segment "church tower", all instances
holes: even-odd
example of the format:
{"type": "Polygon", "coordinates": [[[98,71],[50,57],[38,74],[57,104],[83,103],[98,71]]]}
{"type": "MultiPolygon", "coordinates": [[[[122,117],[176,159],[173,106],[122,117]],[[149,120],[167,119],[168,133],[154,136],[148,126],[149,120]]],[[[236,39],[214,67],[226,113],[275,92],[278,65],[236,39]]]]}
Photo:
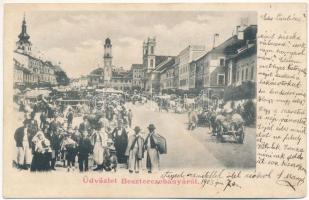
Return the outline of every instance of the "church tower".
{"type": "Polygon", "coordinates": [[[153,38],[148,38],[143,44],[143,64],[147,72],[155,68],[155,53],[156,39],[155,37],[153,38]]]}
{"type": "Polygon", "coordinates": [[[27,54],[31,54],[31,47],[32,45],[30,41],[29,42],[30,37],[27,33],[27,27],[26,25],[25,14],[22,23],[22,27],[21,32],[18,36],[19,40],[16,43],[16,50],[21,53],[27,54]]]}
{"type": "Polygon", "coordinates": [[[110,82],[112,78],[112,46],[111,41],[108,37],[105,41],[104,48],[104,57],[103,55],[104,63],[104,82],[110,82]]]}

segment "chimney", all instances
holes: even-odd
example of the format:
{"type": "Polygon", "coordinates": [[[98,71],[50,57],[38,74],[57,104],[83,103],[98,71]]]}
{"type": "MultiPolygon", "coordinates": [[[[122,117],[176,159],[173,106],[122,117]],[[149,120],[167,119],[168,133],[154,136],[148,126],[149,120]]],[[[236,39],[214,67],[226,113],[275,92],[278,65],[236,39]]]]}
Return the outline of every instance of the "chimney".
{"type": "Polygon", "coordinates": [[[237,26],[237,30],[236,28],[237,32],[236,30],[237,34],[237,39],[239,40],[243,40],[244,38],[244,33],[243,28],[242,30],[240,26],[237,26]]]}

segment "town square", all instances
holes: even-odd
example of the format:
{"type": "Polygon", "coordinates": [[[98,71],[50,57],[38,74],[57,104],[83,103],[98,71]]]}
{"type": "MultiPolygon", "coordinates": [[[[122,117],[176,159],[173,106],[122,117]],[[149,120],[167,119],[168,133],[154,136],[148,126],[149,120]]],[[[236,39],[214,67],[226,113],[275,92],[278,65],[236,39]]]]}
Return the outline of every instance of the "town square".
{"type": "Polygon", "coordinates": [[[86,172],[116,172],[122,170],[131,173],[154,173],[163,169],[225,168],[247,169],[256,167],[256,39],[257,29],[255,13],[209,12],[198,15],[185,13],[177,19],[177,13],[132,13],[127,20],[127,13],[116,13],[111,17],[105,12],[93,14],[102,19],[118,20],[117,28],[102,26],[103,22],[93,22],[87,13],[60,14],[40,17],[39,13],[33,15],[26,13],[20,17],[20,24],[16,24],[16,48],[13,54],[14,84],[14,109],[15,131],[10,136],[16,145],[12,148],[16,153],[11,165],[17,170],[35,172],[51,172],[64,171],[69,173],[86,172]],[[52,27],[59,26],[59,30],[41,34],[34,31],[35,26],[41,27],[40,19],[52,27]],[[186,27],[180,24],[197,23],[203,32],[188,30],[187,37],[185,32],[172,36],[176,29],[185,31],[186,27]],[[145,31],[146,35],[142,35],[135,31],[134,27],[124,27],[127,23],[137,28],[154,26],[162,35],[145,31]],[[80,24],[80,31],[73,31],[66,35],[67,39],[58,38],[57,33],[74,24],[80,24]],[[40,45],[32,41],[41,41],[43,47],[57,43],[58,47],[40,50],[40,45]],[[77,37],[81,45],[70,51],[63,50],[72,46],[77,37]],[[90,33],[102,29],[105,34],[99,35],[90,33]],[[171,24],[160,21],[164,17],[171,19],[171,24]],[[221,22],[222,19],[231,20],[229,26],[221,22]],[[149,24],[142,18],[146,16],[150,18],[149,24]],[[98,40],[84,38],[88,34],[98,40]],[[91,27],[82,24],[94,23],[91,27]],[[208,22],[212,28],[207,29],[208,22]],[[89,66],[81,67],[80,64],[89,66]]]}

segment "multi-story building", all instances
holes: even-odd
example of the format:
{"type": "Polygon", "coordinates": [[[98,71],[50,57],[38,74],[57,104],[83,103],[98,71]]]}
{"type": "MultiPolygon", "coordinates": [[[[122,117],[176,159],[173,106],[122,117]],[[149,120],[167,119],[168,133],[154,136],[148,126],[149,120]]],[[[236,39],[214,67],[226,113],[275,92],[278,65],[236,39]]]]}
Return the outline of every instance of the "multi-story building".
{"type": "Polygon", "coordinates": [[[175,91],[175,64],[175,59],[172,59],[166,66],[165,64],[165,68],[162,69],[160,73],[160,91],[163,93],[171,93],[175,91]]]}
{"type": "Polygon", "coordinates": [[[256,45],[256,27],[252,26],[245,29],[245,37],[246,43],[238,49],[236,53],[227,58],[226,73],[226,81],[228,86],[232,85],[236,86],[240,85],[244,82],[249,81],[256,82],[256,71],[257,59],[256,52],[257,52],[256,45]]]}
{"type": "Polygon", "coordinates": [[[256,96],[256,73],[257,59],[256,52],[257,54],[256,39],[256,27],[252,26],[245,29],[245,34],[248,30],[250,34],[244,36],[246,42],[242,47],[238,48],[236,53],[232,55],[227,58],[226,73],[226,82],[227,86],[225,90],[224,99],[227,101],[231,100],[254,99],[256,96]]]}
{"type": "Polygon", "coordinates": [[[104,48],[104,55],[103,57],[104,65],[103,67],[99,67],[94,70],[87,76],[88,80],[88,86],[91,86],[95,88],[113,88],[119,90],[127,90],[132,88],[132,70],[126,70],[123,68],[112,65],[112,45],[111,41],[108,37],[105,41],[104,48]]]}
{"type": "Polygon", "coordinates": [[[16,43],[16,49],[13,54],[14,66],[14,87],[25,86],[29,87],[42,86],[52,86],[57,84],[57,80],[56,78],[55,71],[62,70],[59,66],[55,66],[49,61],[44,61],[40,58],[37,57],[32,54],[32,43],[29,41],[30,37],[27,32],[27,29],[25,17],[24,18],[22,24],[21,32],[18,37],[19,39],[16,43]]]}
{"type": "Polygon", "coordinates": [[[14,83],[14,88],[22,88],[28,86],[30,86],[35,83],[34,76],[35,78],[34,73],[33,73],[28,69],[24,67],[23,66],[22,64],[15,59],[13,59],[14,63],[14,75],[13,79],[14,83]]]}
{"type": "Polygon", "coordinates": [[[175,62],[173,66],[174,72],[174,85],[175,91],[179,89],[179,57],[176,56],[175,58],[175,62]]]}
{"type": "Polygon", "coordinates": [[[160,92],[160,71],[166,67],[166,66],[171,64],[171,60],[175,59],[174,58],[173,56],[164,56],[156,55],[155,53],[156,39],[154,38],[148,38],[147,41],[144,41],[143,46],[143,65],[144,77],[143,81],[145,85],[145,91],[151,94],[158,93],[160,92]]]}
{"type": "Polygon", "coordinates": [[[142,64],[132,64],[131,68],[132,72],[133,79],[132,80],[132,87],[136,89],[144,89],[143,79],[144,75],[144,71],[143,66],[142,64]]]}
{"type": "Polygon", "coordinates": [[[123,91],[131,90],[132,88],[132,71],[130,70],[126,71],[122,71],[120,72],[114,71],[112,73],[112,77],[110,87],[115,89],[118,90],[125,90],[123,91]]]}
{"type": "Polygon", "coordinates": [[[82,88],[86,88],[88,85],[88,77],[86,76],[83,76],[73,79],[70,80],[70,83],[73,88],[81,89],[82,88]]]}
{"type": "MultiPolygon", "coordinates": [[[[186,91],[188,91],[190,88],[190,63],[195,59],[205,53],[205,46],[195,45],[190,45],[187,47],[179,53],[177,57],[179,60],[179,89],[186,91]]],[[[194,84],[193,85],[191,84],[192,88],[194,84]]]]}
{"type": "MultiPolygon", "coordinates": [[[[228,80],[233,80],[227,76],[232,77],[231,74],[235,73],[235,81],[236,79],[236,71],[230,71],[231,75],[228,75],[226,65],[228,60],[235,56],[240,48],[250,41],[255,40],[256,36],[256,26],[249,26],[245,28],[239,28],[236,30],[242,30],[236,33],[236,34],[208,52],[206,54],[195,61],[196,67],[196,82],[203,83],[203,93],[207,95],[209,98],[216,99],[220,99],[223,97],[224,91],[226,84],[228,84],[228,80]],[[203,78],[201,82],[201,77],[203,78]]],[[[229,66],[232,66],[232,62],[231,60],[229,66]]]]}
{"type": "Polygon", "coordinates": [[[88,76],[88,85],[94,87],[103,87],[101,88],[105,87],[104,76],[104,69],[100,67],[96,69],[91,72],[88,76]]]}

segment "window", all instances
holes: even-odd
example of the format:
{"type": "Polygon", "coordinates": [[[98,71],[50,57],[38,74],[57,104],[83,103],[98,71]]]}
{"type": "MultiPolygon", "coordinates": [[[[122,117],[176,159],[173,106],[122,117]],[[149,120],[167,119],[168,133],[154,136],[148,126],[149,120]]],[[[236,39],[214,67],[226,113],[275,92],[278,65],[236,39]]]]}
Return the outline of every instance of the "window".
{"type": "Polygon", "coordinates": [[[153,67],[153,60],[150,60],[150,67],[153,67]]]}
{"type": "Polygon", "coordinates": [[[220,61],[220,66],[224,66],[225,62],[224,58],[221,58],[220,61]]]}
{"type": "Polygon", "coordinates": [[[237,71],[236,76],[236,82],[240,81],[239,80],[239,75],[240,71],[237,71]]]}
{"type": "Polygon", "coordinates": [[[251,67],[251,80],[254,80],[254,69],[255,68],[251,67]]]}
{"type": "Polygon", "coordinates": [[[224,85],[224,81],[225,75],[223,74],[218,74],[218,85],[224,85]]]}
{"type": "Polygon", "coordinates": [[[245,80],[248,80],[248,68],[246,68],[246,71],[245,80]]]}
{"type": "Polygon", "coordinates": [[[241,72],[241,81],[245,80],[244,79],[244,69],[242,69],[241,72]]]}
{"type": "Polygon", "coordinates": [[[154,54],[154,48],[155,47],[151,46],[151,54],[154,54]]]}

